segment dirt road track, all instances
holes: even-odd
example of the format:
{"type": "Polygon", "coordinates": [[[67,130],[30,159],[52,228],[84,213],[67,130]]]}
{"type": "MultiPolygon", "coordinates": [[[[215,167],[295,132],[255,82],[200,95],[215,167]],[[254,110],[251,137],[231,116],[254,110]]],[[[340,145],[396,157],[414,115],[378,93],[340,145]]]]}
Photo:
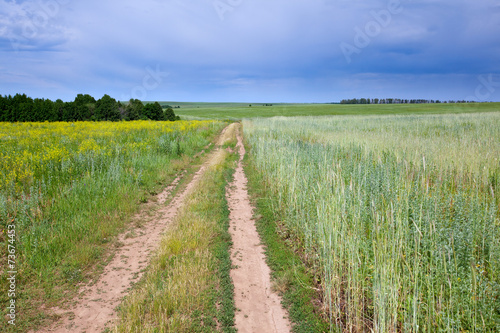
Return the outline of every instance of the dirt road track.
{"type": "MultiPolygon", "coordinates": [[[[111,326],[118,318],[115,309],[129,292],[135,282],[140,280],[149,262],[149,257],[156,249],[163,234],[175,217],[189,192],[193,189],[216,154],[211,154],[184,190],[180,193],[167,205],[157,210],[152,218],[143,213],[135,217],[139,219],[147,219],[143,226],[126,232],[119,237],[119,241],[122,245],[116,252],[112,260],[105,268],[103,273],[96,282],[82,287],[77,298],[71,302],[72,306],[66,309],[53,309],[55,313],[61,315],[61,320],[51,327],[36,332],[54,332],[58,333],[73,332],[99,333],[111,326]]],[[[234,177],[234,181],[229,186],[227,194],[231,222],[230,227],[233,243],[231,256],[234,269],[230,272],[235,288],[235,305],[237,309],[235,317],[236,327],[240,333],[253,332],[257,333],[290,332],[290,325],[286,311],[282,308],[279,296],[271,290],[270,270],[265,261],[264,251],[252,217],[253,211],[246,188],[247,180],[243,170],[242,163],[245,152],[240,133],[237,133],[240,158],[234,177]]],[[[159,205],[163,205],[177,186],[183,173],[157,197],[159,205]]],[[[218,142],[219,146],[229,139],[227,135],[233,135],[239,124],[232,124],[225,128],[218,142]]]]}
{"type": "Polygon", "coordinates": [[[242,163],[245,153],[240,132],[238,134],[238,146],[240,159],[234,175],[234,179],[227,192],[228,205],[230,210],[230,231],[233,241],[233,247],[231,255],[232,263],[234,268],[231,273],[235,289],[235,306],[237,310],[235,318],[236,327],[240,333],[252,332],[257,333],[290,332],[291,328],[287,313],[282,307],[280,297],[271,290],[270,270],[265,261],[264,249],[252,218],[253,212],[247,189],[247,179],[243,169],[242,163]]]}

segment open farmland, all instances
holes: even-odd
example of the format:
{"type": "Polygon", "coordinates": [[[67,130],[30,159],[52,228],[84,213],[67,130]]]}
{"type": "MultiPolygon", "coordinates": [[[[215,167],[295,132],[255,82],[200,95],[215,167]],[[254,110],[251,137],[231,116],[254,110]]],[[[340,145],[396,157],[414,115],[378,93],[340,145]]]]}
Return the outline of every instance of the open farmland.
{"type": "MultiPolygon", "coordinates": [[[[109,248],[114,246],[113,239],[128,222],[129,218],[138,208],[138,203],[148,201],[150,197],[172,181],[178,173],[193,163],[193,156],[211,142],[224,126],[222,122],[204,121],[154,122],[148,121],[113,123],[108,122],[46,123],[0,123],[0,199],[1,243],[15,246],[15,259],[11,262],[16,271],[16,299],[19,316],[16,326],[9,325],[10,329],[26,332],[26,327],[35,327],[47,318],[40,307],[50,307],[74,292],[76,285],[93,275],[89,268],[95,268],[97,263],[107,259],[104,255],[109,248]],[[12,228],[7,225],[15,225],[15,237],[10,238],[12,228]]],[[[1,303],[7,304],[8,275],[7,270],[2,270],[1,285],[1,303]]],[[[3,267],[7,267],[7,255],[1,257],[3,267]]],[[[2,314],[7,309],[2,306],[2,314]]]]}
{"type": "Polygon", "coordinates": [[[500,0],[472,1],[337,0],[333,1],[154,0],[136,1],[0,0],[0,249],[0,333],[500,333],[500,0]]]}
{"type": "Polygon", "coordinates": [[[260,180],[260,196],[272,213],[271,222],[277,221],[279,233],[301,254],[307,265],[315,270],[322,292],[322,302],[329,315],[331,331],[420,332],[500,332],[500,126],[500,117],[498,113],[443,115],[304,117],[244,120],[243,127],[250,148],[249,177],[260,180]]]}
{"type": "MultiPolygon", "coordinates": [[[[0,123],[0,193],[1,243],[15,246],[16,326],[6,326],[7,332],[156,332],[160,331],[193,332],[277,331],[290,332],[495,332],[500,330],[500,133],[500,115],[492,104],[468,104],[464,113],[447,113],[443,106],[427,105],[423,113],[402,114],[407,106],[382,106],[382,115],[353,105],[354,115],[293,117],[294,112],[306,114],[320,106],[280,105],[295,109],[288,117],[254,117],[234,123],[213,120],[165,122],[159,121],[47,123],[0,123]],[[279,329],[275,317],[284,318],[279,329]]],[[[9,304],[10,272],[2,270],[2,304],[9,304]]],[[[223,105],[211,105],[233,118],[238,118],[223,105]]],[[[1,265],[10,264],[7,251],[1,265]]],[[[10,310],[2,308],[4,318],[10,310]]]]}
{"type": "Polygon", "coordinates": [[[428,114],[469,113],[484,112],[497,112],[500,108],[500,103],[466,103],[416,104],[374,104],[370,105],[330,104],[284,104],[280,103],[274,104],[258,103],[203,103],[161,102],[164,104],[181,107],[175,109],[175,113],[186,119],[220,119],[239,120],[247,118],[284,116],[288,117],[297,116],[353,115],[428,114]]]}

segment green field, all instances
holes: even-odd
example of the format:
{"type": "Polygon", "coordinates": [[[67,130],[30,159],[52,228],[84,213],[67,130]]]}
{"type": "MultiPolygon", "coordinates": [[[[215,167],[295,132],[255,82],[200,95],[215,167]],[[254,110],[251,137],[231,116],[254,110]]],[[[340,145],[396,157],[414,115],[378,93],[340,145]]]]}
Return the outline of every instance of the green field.
{"type": "Polygon", "coordinates": [[[200,118],[219,119],[230,119],[237,120],[246,118],[284,116],[315,116],[338,115],[365,115],[374,114],[378,115],[389,114],[431,114],[454,113],[495,112],[500,110],[500,103],[443,104],[394,104],[364,105],[318,104],[274,104],[271,106],[262,106],[266,103],[252,103],[250,108],[250,103],[200,103],[162,102],[161,105],[181,106],[175,109],[175,113],[186,119],[196,119],[200,118]]]}
{"type": "Polygon", "coordinates": [[[315,271],[321,284],[324,305],[330,318],[331,331],[420,332],[500,332],[500,126],[500,112],[471,114],[443,115],[300,117],[244,120],[243,126],[250,148],[250,162],[264,179],[260,184],[262,195],[272,208],[280,231],[304,255],[306,266],[315,271]]]}
{"type": "MultiPolygon", "coordinates": [[[[500,103],[393,105],[288,104],[200,103],[161,102],[176,107],[174,112],[189,121],[169,122],[138,121],[116,122],[0,123],[0,244],[16,244],[18,326],[9,326],[7,332],[22,332],[46,326],[59,318],[47,310],[65,303],[76,295],[79,285],[99,276],[109,256],[119,245],[116,238],[131,223],[133,214],[141,210],[149,216],[154,209],[141,204],[149,201],[178,175],[186,172],[186,182],[204,159],[201,150],[210,151],[226,122],[208,119],[240,120],[247,152],[245,162],[249,190],[255,202],[255,218],[273,275],[273,289],[283,294],[283,303],[297,332],[500,332],[500,103]]],[[[230,255],[229,216],[225,192],[235,166],[235,123],[216,157],[162,240],[145,274],[122,304],[114,331],[171,331],[182,332],[213,331],[234,332],[234,310],[230,255]]],[[[7,270],[0,273],[0,303],[8,304],[7,270]]],[[[7,253],[0,257],[3,267],[7,267],[7,253]]],[[[0,312],[5,318],[6,306],[0,312]]]]}

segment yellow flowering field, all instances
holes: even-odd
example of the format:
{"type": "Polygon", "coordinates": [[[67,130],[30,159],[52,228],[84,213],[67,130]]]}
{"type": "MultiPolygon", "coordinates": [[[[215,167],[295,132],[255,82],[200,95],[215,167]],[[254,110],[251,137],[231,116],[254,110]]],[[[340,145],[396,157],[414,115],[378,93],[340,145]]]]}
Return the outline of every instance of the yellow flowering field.
{"type": "MultiPolygon", "coordinates": [[[[16,272],[16,305],[24,310],[20,322],[35,326],[34,319],[45,320],[39,313],[41,303],[56,302],[67,297],[67,292],[87,277],[111,244],[107,244],[125,227],[142,202],[172,181],[178,172],[189,167],[197,153],[214,140],[226,123],[218,121],[132,121],[128,122],[112,122],[0,123],[0,244],[11,245],[10,255],[5,251],[0,256],[1,267],[7,267],[8,262],[16,272]]],[[[0,303],[7,304],[10,285],[7,280],[7,269],[0,272],[0,303]]],[[[15,327],[20,333],[30,327],[15,327]]],[[[6,315],[6,309],[1,309],[0,316],[6,315]]]]}
{"type": "Polygon", "coordinates": [[[113,158],[118,156],[129,157],[148,153],[165,143],[161,140],[175,139],[182,137],[188,140],[192,133],[199,131],[203,132],[210,127],[215,128],[215,123],[211,121],[186,121],[168,122],[134,121],[132,122],[86,122],[68,123],[64,122],[54,123],[0,123],[0,185],[3,191],[8,190],[10,194],[17,193],[28,190],[36,181],[41,181],[46,177],[58,175],[67,175],[82,176],[86,172],[90,172],[85,162],[113,158]]]}

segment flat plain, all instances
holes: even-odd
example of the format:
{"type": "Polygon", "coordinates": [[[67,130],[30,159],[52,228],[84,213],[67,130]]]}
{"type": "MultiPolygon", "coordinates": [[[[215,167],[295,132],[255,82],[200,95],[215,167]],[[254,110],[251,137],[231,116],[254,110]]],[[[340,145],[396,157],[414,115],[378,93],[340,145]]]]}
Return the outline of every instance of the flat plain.
{"type": "Polygon", "coordinates": [[[368,105],[330,104],[295,104],[251,103],[192,103],[170,102],[162,102],[161,105],[181,106],[175,109],[175,113],[186,119],[196,119],[200,118],[209,119],[219,119],[238,120],[246,118],[284,116],[288,117],[295,116],[316,116],[339,115],[372,115],[395,114],[403,115],[406,114],[437,114],[460,113],[495,112],[500,111],[500,103],[454,103],[424,104],[372,104],[368,105]]]}
{"type": "MultiPolygon", "coordinates": [[[[278,294],[292,332],[500,332],[500,103],[359,105],[240,103],[189,103],[161,102],[172,106],[184,120],[179,122],[150,122],[0,123],[0,191],[1,243],[15,245],[17,325],[2,327],[2,331],[19,332],[56,329],[63,332],[86,327],[87,332],[106,330],[122,331],[231,332],[248,327],[259,331],[259,322],[248,309],[266,308],[258,304],[237,308],[242,299],[265,299],[249,291],[260,289],[240,278],[237,289],[232,277],[250,253],[231,239],[232,232],[255,224],[264,250],[260,267],[266,272],[269,265],[271,281],[261,289],[278,294]],[[105,276],[125,269],[129,283],[109,302],[98,295],[112,283],[105,276]],[[85,321],[84,313],[98,311],[98,302],[113,306],[93,329],[85,321]],[[147,254],[137,258],[126,254],[128,244],[138,243],[142,236],[149,239],[147,254]],[[236,219],[232,216],[240,209],[232,195],[236,189],[245,193],[246,213],[236,219]],[[6,231],[15,223],[16,235],[6,231]],[[96,289],[97,297],[87,290],[96,289]]],[[[7,305],[9,285],[5,269],[2,274],[0,302],[7,305]]],[[[7,265],[7,252],[0,258],[7,265]]]]}

